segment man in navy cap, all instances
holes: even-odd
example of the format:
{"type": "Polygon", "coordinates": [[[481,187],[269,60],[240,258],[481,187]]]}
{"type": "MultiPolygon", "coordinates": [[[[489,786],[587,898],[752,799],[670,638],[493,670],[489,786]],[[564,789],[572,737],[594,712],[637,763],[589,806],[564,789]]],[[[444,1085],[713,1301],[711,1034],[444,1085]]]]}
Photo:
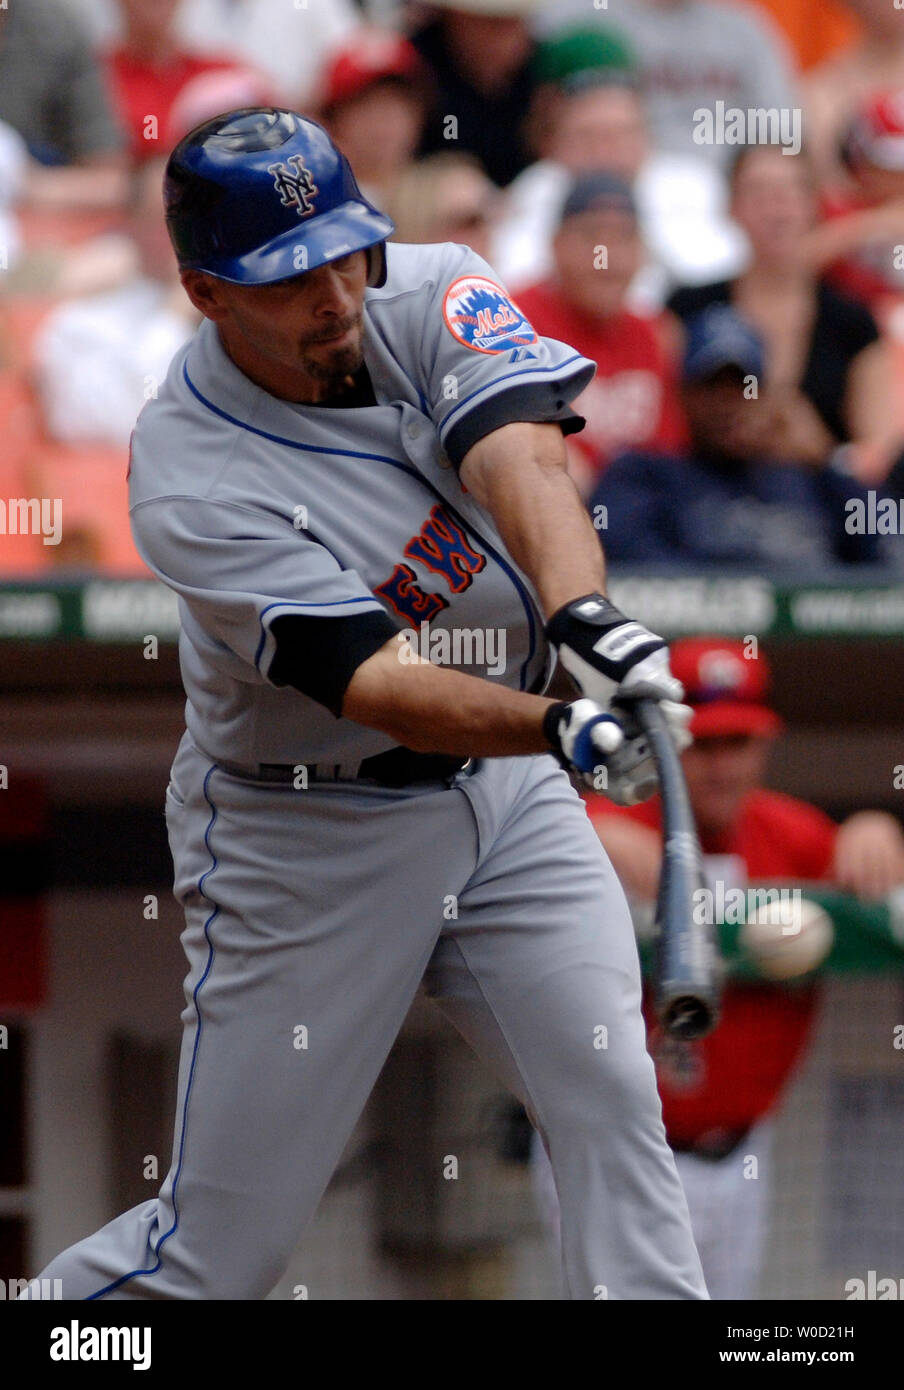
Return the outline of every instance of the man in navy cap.
{"type": "Polygon", "coordinates": [[[825,464],[817,467],[785,462],[771,452],[772,412],[762,342],[751,326],[730,307],[720,305],[709,308],[689,322],[682,372],[682,396],[691,442],[683,453],[630,452],[619,456],[604,475],[589,504],[612,562],[647,563],[673,567],[729,566],[811,573],[841,562],[891,563],[878,536],[853,534],[847,528],[850,499],[866,497],[859,484],[825,464]]]}

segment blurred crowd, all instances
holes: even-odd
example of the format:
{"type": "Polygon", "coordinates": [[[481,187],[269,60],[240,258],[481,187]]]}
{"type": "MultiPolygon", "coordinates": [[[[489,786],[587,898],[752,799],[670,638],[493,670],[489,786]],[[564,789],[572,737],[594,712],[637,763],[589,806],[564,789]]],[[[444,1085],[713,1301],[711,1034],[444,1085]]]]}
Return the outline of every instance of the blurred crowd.
{"type": "Polygon", "coordinates": [[[578,405],[587,427],[569,440],[570,467],[614,564],[638,568],[737,566],[770,572],[904,575],[904,88],[904,11],[889,0],[462,0],[427,5],[368,0],[11,0],[0,12],[0,408],[5,446],[0,455],[0,498],[62,498],[63,526],[59,545],[34,535],[1,537],[0,574],[10,578],[53,570],[142,574],[128,531],[125,477],[130,429],[196,320],[179,283],[161,212],[164,158],[181,136],[210,115],[246,105],[286,104],[323,122],[349,158],[365,194],[396,220],[398,241],[462,241],[487,260],[541,334],[564,340],[599,364],[578,405]]]}

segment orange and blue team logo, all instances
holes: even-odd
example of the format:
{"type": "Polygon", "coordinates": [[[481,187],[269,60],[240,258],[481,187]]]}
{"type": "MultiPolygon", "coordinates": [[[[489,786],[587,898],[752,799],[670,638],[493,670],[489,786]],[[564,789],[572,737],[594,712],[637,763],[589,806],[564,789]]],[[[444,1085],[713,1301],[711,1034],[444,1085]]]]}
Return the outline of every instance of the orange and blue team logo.
{"type": "Polygon", "coordinates": [[[447,288],[443,304],[444,319],[453,336],[464,346],[475,351],[493,354],[515,349],[523,349],[539,341],[534,328],[501,286],[484,277],[471,275],[458,278],[447,288]]]}

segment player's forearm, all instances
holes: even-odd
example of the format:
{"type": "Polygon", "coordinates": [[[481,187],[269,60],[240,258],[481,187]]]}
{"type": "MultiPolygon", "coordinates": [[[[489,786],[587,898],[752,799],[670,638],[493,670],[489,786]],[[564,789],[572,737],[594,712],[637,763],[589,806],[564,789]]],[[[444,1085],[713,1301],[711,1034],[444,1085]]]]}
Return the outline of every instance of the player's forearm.
{"type": "Polygon", "coordinates": [[[512,558],[534,583],[547,617],[575,598],[591,592],[605,593],[605,561],[599,538],[566,468],[564,441],[557,424],[515,424],[506,425],[478,442],[466,456],[461,469],[462,481],[493,517],[512,558]]]}
{"type": "Polygon", "coordinates": [[[553,700],[516,692],[486,680],[424,662],[401,662],[398,642],[392,641],[359,666],[345,692],[342,716],[391,735],[399,744],[417,751],[476,757],[513,756],[550,751],[542,729],[543,716],[553,700]]]}

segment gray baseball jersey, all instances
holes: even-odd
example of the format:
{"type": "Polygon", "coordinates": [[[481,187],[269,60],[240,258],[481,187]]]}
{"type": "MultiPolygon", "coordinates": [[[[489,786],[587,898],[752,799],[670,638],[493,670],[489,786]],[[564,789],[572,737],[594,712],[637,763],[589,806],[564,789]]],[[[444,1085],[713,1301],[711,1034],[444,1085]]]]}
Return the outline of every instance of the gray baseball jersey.
{"type": "MultiPolygon", "coordinates": [[[[704,1299],[707,1295],[645,1045],[638,958],[625,897],[572,785],[551,756],[482,759],[446,776],[400,786],[355,775],[359,761],[386,748],[391,740],[339,716],[349,654],[335,679],[317,674],[352,643],[352,659],[428,622],[441,636],[490,627],[507,635],[507,654],[448,649],[448,663],[523,691],[543,687],[548,664],[537,597],[486,513],[462,487],[456,467],[476,440],[510,420],[559,420],[566,431],[579,423],[567,405],[588,381],[594,366],[563,344],[539,338],[482,260],[463,247],[389,245],[386,286],[366,293],[364,356],[371,385],[357,405],[295,406],[261,391],[232,364],[209,321],[174,361],[159,397],[144,409],[133,439],[131,481],[133,529],[145,560],[180,595],[188,728],[174,763],[165,807],[178,898],[185,908],[186,1004],[171,1166],[159,1193],[57,1256],[40,1277],[62,1280],[66,1299],[262,1299],[276,1284],[313,1214],[420,984],[525,1106],[549,1153],[561,1204],[564,1287],[571,1298],[704,1299]],[[341,775],[303,787],[250,777],[262,763],[327,763],[341,775]]],[[[466,1161],[460,1181],[476,1181],[466,1161]]]]}
{"type": "Polygon", "coordinates": [[[189,730],[203,751],[238,765],[304,762],[351,765],[392,745],[389,737],[340,718],[303,692],[268,681],[275,646],[271,624],[289,612],[334,617],[381,609],[436,644],[437,633],[492,630],[505,634],[505,656],[450,642],[447,663],[518,689],[540,689],[549,663],[542,618],[531,583],[507,554],[491,518],[462,487],[454,465],[479,437],[510,420],[562,420],[566,429],[580,423],[568,406],[596,370],[594,364],[559,342],[538,337],[482,259],[463,245],[388,245],[386,285],[366,291],[364,355],[377,404],[351,408],[297,405],[271,397],[234,367],[209,320],[174,360],[159,396],[144,408],[132,440],[130,494],[135,541],[148,566],[179,593],[182,619],[181,657],[189,730]]]}

